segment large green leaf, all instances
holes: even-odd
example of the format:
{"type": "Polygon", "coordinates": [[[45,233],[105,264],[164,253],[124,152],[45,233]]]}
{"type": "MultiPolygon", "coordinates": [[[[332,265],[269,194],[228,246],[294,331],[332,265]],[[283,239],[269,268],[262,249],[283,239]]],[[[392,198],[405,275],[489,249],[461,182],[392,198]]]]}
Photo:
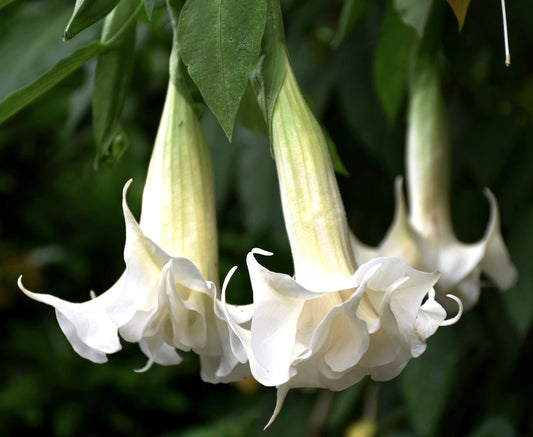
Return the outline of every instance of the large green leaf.
{"type": "MultiPolygon", "coordinates": [[[[121,154],[123,149],[115,147],[125,145],[123,133],[119,134],[120,140],[114,141],[119,129],[121,115],[130,81],[133,69],[133,53],[135,46],[135,27],[131,26],[120,37],[112,48],[99,55],[94,82],[94,91],[92,103],[93,127],[98,150],[96,163],[104,161],[113,162],[116,156],[121,154]]],[[[115,35],[135,12],[137,4],[137,0],[122,0],[119,4],[106,19],[102,33],[103,44],[115,35]]]]}
{"type": "Polygon", "coordinates": [[[100,52],[106,47],[98,41],[95,41],[78,49],[74,53],[58,62],[51,68],[28,85],[12,93],[0,102],[0,124],[26,106],[58,83],[100,52]]]}
{"type": "Polygon", "coordinates": [[[64,39],[68,40],[72,38],[80,32],[104,17],[119,3],[119,0],[76,0],[76,1],[72,15],[64,31],[64,39]]]}
{"type": "Polygon", "coordinates": [[[178,28],[178,39],[181,57],[188,69],[190,75],[198,87],[205,101],[216,116],[228,137],[232,137],[235,117],[249,77],[257,62],[266,18],[266,9],[265,0],[252,0],[245,2],[238,0],[188,0],[181,11],[178,28]]]}
{"type": "Polygon", "coordinates": [[[40,2],[19,2],[0,14],[0,27],[1,31],[0,46],[1,59],[0,68],[0,100],[16,90],[22,88],[30,83],[60,60],[72,54],[75,50],[91,41],[97,34],[93,32],[88,32],[75,41],[66,44],[62,41],[61,36],[64,26],[70,14],[70,6],[54,2],[48,3],[40,2]]]}
{"type": "Polygon", "coordinates": [[[377,94],[388,117],[391,122],[395,120],[404,98],[407,83],[408,65],[409,55],[416,35],[414,31],[401,20],[391,1],[388,1],[385,13],[381,27],[380,38],[374,60],[374,80],[377,94]]]}

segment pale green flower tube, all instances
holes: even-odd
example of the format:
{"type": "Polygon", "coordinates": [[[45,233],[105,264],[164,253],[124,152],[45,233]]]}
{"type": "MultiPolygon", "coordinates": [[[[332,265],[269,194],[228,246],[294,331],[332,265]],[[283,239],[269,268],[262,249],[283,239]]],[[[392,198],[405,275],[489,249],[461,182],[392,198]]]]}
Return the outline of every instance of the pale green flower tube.
{"type": "Polygon", "coordinates": [[[142,211],[139,225],[145,234],[168,253],[174,256],[185,256],[194,263],[205,278],[219,286],[217,235],[213,175],[210,158],[201,124],[191,107],[173,84],[169,83],[162,116],[151,159],[143,194],[142,211]]]}
{"type": "Polygon", "coordinates": [[[315,118],[308,107],[300,91],[290,66],[287,69],[285,81],[279,93],[272,118],[273,139],[272,144],[278,174],[285,224],[290,243],[295,271],[295,279],[303,284],[316,285],[315,280],[323,280],[325,276],[332,277],[345,277],[352,274],[357,268],[350,244],[348,227],[344,208],[336,180],[325,138],[315,118]]]}

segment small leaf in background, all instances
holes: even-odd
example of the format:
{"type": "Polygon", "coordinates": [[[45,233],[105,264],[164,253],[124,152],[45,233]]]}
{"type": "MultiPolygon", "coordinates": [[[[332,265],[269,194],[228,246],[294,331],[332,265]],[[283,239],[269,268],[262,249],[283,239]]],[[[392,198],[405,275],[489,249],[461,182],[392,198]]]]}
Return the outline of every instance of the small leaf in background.
{"type": "MultiPolygon", "coordinates": [[[[131,78],[133,67],[135,40],[135,26],[131,26],[121,35],[112,48],[99,55],[94,82],[94,91],[92,103],[93,128],[98,151],[94,165],[105,162],[110,164],[121,155],[125,147],[125,137],[123,133],[117,136],[120,120],[131,78]]],[[[136,10],[137,0],[122,0],[105,21],[101,39],[104,44],[118,32],[136,10]]]]}
{"type": "Polygon", "coordinates": [[[468,437],[517,437],[518,433],[514,429],[511,423],[506,419],[502,417],[493,416],[487,418],[478,428],[468,435],[468,437]]]}
{"type": "Polygon", "coordinates": [[[148,18],[151,20],[152,15],[155,4],[155,0],[144,0],[145,8],[148,18]]]}
{"type": "Polygon", "coordinates": [[[410,361],[404,370],[400,377],[403,394],[405,399],[411,423],[418,434],[426,436],[434,435],[440,418],[447,403],[457,370],[457,349],[453,339],[453,334],[450,328],[440,328],[437,332],[428,342],[426,351],[419,357],[410,361]]]}
{"type": "Polygon", "coordinates": [[[410,26],[408,26],[402,21],[394,7],[392,1],[388,1],[385,13],[381,27],[380,38],[374,60],[374,80],[377,94],[390,122],[394,123],[404,98],[407,84],[408,65],[408,61],[412,46],[415,39],[415,34],[410,26]]]}
{"type": "Polygon", "coordinates": [[[277,189],[277,177],[275,163],[270,153],[269,144],[265,137],[248,131],[241,130],[236,133],[234,142],[240,144],[239,158],[237,174],[238,180],[238,196],[244,212],[243,221],[247,231],[255,235],[278,228],[283,228],[283,223],[280,198],[277,189]]]}
{"type": "Polygon", "coordinates": [[[459,31],[462,30],[470,2],[470,0],[446,0],[452,9],[458,21],[459,31]]]}
{"type": "Polygon", "coordinates": [[[356,403],[360,398],[367,381],[365,380],[353,385],[345,390],[335,393],[335,394],[330,411],[326,420],[326,427],[330,430],[341,427],[343,423],[353,418],[353,412],[356,403]]]}
{"type": "Polygon", "coordinates": [[[424,29],[434,0],[394,0],[395,6],[401,17],[404,22],[415,29],[420,37],[423,35],[424,29]]]}
{"type": "Polygon", "coordinates": [[[191,77],[198,87],[205,101],[216,116],[229,139],[232,137],[236,114],[249,77],[257,62],[266,18],[266,9],[265,0],[252,0],[245,2],[238,0],[188,0],[181,11],[178,27],[178,38],[181,57],[187,67],[191,77]]]}
{"type": "Polygon", "coordinates": [[[255,93],[249,83],[248,84],[242,98],[237,115],[237,120],[242,126],[251,131],[264,134],[268,137],[269,130],[264,119],[264,115],[258,103],[255,93]]]}
{"type": "Polygon", "coordinates": [[[50,69],[40,76],[30,84],[12,93],[0,102],[0,123],[1,123],[32,102],[54,86],[103,50],[104,46],[98,41],[94,41],[86,46],[81,47],[68,57],[61,60],[50,69]]]}
{"type": "Polygon", "coordinates": [[[107,166],[111,166],[118,161],[128,146],[128,142],[127,138],[122,130],[118,130],[120,131],[116,132],[108,145],[105,149],[101,151],[97,158],[97,164],[102,164],[107,166]]]}
{"type": "Polygon", "coordinates": [[[15,0],[0,0],[0,8],[1,8],[8,5],[9,4],[15,0]]]}
{"type": "Polygon", "coordinates": [[[66,41],[72,38],[80,32],[104,17],[119,3],[119,0],[76,0],[76,1],[72,15],[64,31],[64,40],[66,41]]]}
{"type": "Polygon", "coordinates": [[[272,113],[278,94],[286,74],[284,32],[283,21],[278,0],[267,0],[266,5],[267,8],[265,29],[262,38],[259,60],[251,78],[251,84],[254,89],[259,104],[269,127],[269,133],[270,128],[272,113]]]}
{"type": "Polygon", "coordinates": [[[509,315],[519,334],[522,336],[526,335],[533,321],[533,259],[531,256],[531,251],[533,247],[533,208],[530,207],[516,220],[513,228],[511,229],[508,242],[510,251],[519,273],[517,285],[504,293],[503,299],[509,315]]]}
{"type": "Polygon", "coordinates": [[[367,9],[368,5],[370,4],[370,0],[346,0],[344,3],[335,34],[331,42],[333,47],[338,47],[343,41],[347,35],[351,32],[367,9]]]}
{"type": "Polygon", "coordinates": [[[335,172],[336,172],[344,176],[350,176],[349,172],[344,165],[337,151],[337,148],[335,143],[323,125],[321,127],[327,142],[328,149],[330,156],[335,172]]]}
{"type": "Polygon", "coordinates": [[[377,22],[378,17],[369,14],[348,40],[338,48],[339,58],[339,64],[336,68],[338,76],[336,84],[341,113],[354,139],[358,142],[368,155],[377,160],[393,178],[403,170],[403,148],[398,146],[394,139],[394,132],[376,95],[373,74],[373,48],[377,46],[377,22]],[[350,63],[343,61],[348,56],[352,59],[350,63]],[[371,24],[376,31],[369,31],[371,24]]]}

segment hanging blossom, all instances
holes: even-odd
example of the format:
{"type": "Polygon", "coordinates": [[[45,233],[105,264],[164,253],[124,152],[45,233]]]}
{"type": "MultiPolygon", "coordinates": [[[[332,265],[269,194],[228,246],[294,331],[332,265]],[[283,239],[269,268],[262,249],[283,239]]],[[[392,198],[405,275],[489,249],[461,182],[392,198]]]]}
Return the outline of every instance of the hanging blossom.
{"type": "Polygon", "coordinates": [[[470,309],[479,299],[482,282],[480,277],[483,272],[500,291],[510,288],[516,282],[517,272],[511,261],[500,231],[500,220],[496,199],[489,190],[485,190],[491,210],[489,222],[483,238],[476,243],[466,244],[458,241],[453,230],[449,205],[449,144],[446,132],[444,107],[439,90],[438,76],[434,68],[426,65],[411,89],[406,155],[407,183],[411,211],[407,211],[402,191],[402,178],[397,178],[395,187],[396,209],[393,223],[381,244],[376,249],[365,245],[352,235],[352,242],[357,262],[364,262],[379,256],[398,256],[416,268],[427,271],[439,271],[441,275],[435,288],[440,301],[448,307],[450,302],[445,296],[452,293],[461,300],[465,309],[470,309]]]}
{"type": "MultiPolygon", "coordinates": [[[[284,217],[294,264],[294,276],[270,271],[258,263],[256,256],[272,254],[259,249],[252,250],[246,258],[253,291],[254,312],[251,325],[239,323],[227,310],[226,315],[234,330],[244,344],[254,378],[265,386],[277,386],[277,404],[269,425],[279,412],[289,389],[297,387],[320,387],[338,391],[346,388],[368,375],[379,382],[397,376],[410,359],[419,355],[425,350],[426,340],[440,326],[454,321],[445,321],[446,311],[435,301],[433,287],[439,274],[417,271],[398,258],[378,258],[357,267],[350,242],[346,217],[324,136],[318,124],[306,104],[286,59],[287,71],[273,110],[272,123],[272,145],[278,174],[284,217]]],[[[226,302],[224,290],[221,299],[226,302]]]]}
{"type": "MultiPolygon", "coordinates": [[[[224,319],[225,314],[217,297],[218,283],[217,240],[213,182],[211,164],[201,126],[192,109],[170,81],[164,107],[150,163],[143,195],[141,219],[138,224],[126,204],[126,193],[131,181],[124,187],[122,204],[126,227],[126,240],[124,254],[126,269],[118,282],[102,295],[82,303],[72,303],[47,294],[36,294],[24,288],[19,278],[19,287],[31,298],[55,307],[59,325],[76,352],[85,358],[98,363],[107,361],[107,354],[116,352],[121,349],[118,333],[128,342],[137,342],[148,358],[147,365],[141,370],[146,370],[154,363],[165,365],[179,364],[182,359],[176,350],[193,351],[201,357],[201,377],[208,382],[230,382],[249,376],[246,354],[241,344],[224,319]]],[[[251,307],[243,306],[237,308],[226,305],[225,312],[243,323],[251,317],[251,307]]]]}

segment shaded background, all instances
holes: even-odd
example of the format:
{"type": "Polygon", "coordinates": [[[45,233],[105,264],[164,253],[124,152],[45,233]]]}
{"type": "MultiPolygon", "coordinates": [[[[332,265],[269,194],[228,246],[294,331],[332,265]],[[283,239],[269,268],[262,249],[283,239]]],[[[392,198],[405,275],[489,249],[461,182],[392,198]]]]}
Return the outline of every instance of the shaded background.
{"type": "MultiPolygon", "coordinates": [[[[190,354],[179,367],[155,366],[143,375],[132,371],[143,366],[146,360],[136,345],[127,344],[103,366],[79,358],[58,328],[53,309],[26,298],[16,287],[16,278],[23,273],[26,287],[73,301],[86,301],[90,290],[103,293],[119,276],[123,268],[124,226],[120,203],[121,189],[128,178],[135,179],[128,196],[131,208],[138,217],[141,192],[166,89],[171,30],[164,10],[156,11],[151,23],[143,16],[138,23],[134,73],[121,122],[130,144],[121,159],[110,167],[93,168],[95,154],[90,107],[95,64],[93,60],[0,127],[0,436],[20,435],[24,432],[38,432],[42,436],[247,436],[251,435],[340,436],[369,416],[377,421],[377,436],[533,436],[532,387],[533,319],[533,50],[532,1],[516,0],[507,4],[512,61],[509,69],[504,64],[500,1],[473,0],[461,34],[452,12],[442,0],[439,61],[452,143],[452,209],[456,233],[463,242],[481,239],[490,213],[482,189],[489,186],[499,200],[503,234],[520,275],[517,285],[504,294],[486,288],[478,305],[454,326],[441,329],[428,341],[428,350],[393,381],[379,384],[366,380],[341,393],[310,389],[292,390],[278,419],[268,431],[262,431],[275,405],[275,390],[251,385],[210,385],[200,381],[198,360],[190,354]]],[[[403,172],[408,52],[415,33],[402,22],[390,3],[380,0],[358,2],[361,12],[343,39],[337,32],[344,2],[328,0],[282,0],[288,48],[299,82],[318,118],[331,137],[348,174],[337,176],[351,227],[364,242],[375,245],[382,239],[393,217],[393,179],[403,172]]],[[[290,254],[283,225],[274,165],[266,138],[237,126],[231,145],[213,117],[207,110],[203,120],[215,167],[221,277],[234,265],[240,266],[232,281],[233,302],[249,302],[251,297],[244,259],[250,248],[260,247],[276,254],[265,261],[272,269],[292,273],[290,254]]],[[[0,11],[0,99],[29,81],[68,52],[100,34],[100,22],[65,44],[60,39],[72,10],[72,1],[15,1],[0,11]]]]}

